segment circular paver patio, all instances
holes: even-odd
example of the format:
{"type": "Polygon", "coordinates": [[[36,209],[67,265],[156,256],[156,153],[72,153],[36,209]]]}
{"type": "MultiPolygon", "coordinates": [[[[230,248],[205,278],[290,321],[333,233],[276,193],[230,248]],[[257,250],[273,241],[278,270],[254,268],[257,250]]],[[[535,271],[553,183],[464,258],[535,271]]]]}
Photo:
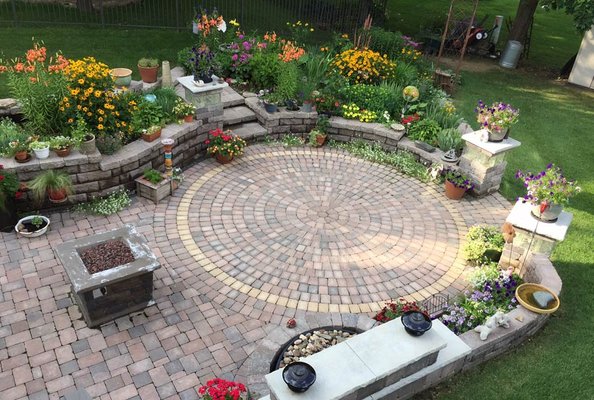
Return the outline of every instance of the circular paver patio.
{"type": "Polygon", "coordinates": [[[250,304],[261,309],[270,304],[284,308],[326,312],[369,312],[379,310],[386,300],[403,296],[419,301],[437,293],[456,294],[465,287],[460,245],[469,226],[479,223],[499,224],[505,217],[509,203],[499,195],[460,201],[447,200],[440,185],[424,183],[396,172],[393,168],[367,162],[336,149],[285,148],[259,145],[249,147],[244,156],[228,165],[218,165],[212,159],[196,165],[188,172],[182,195],[173,197],[162,212],[170,217],[161,220],[170,243],[182,243],[172,253],[183,262],[168,258],[178,274],[189,277],[213,278],[208,297],[221,304],[252,299],[250,304]]]}

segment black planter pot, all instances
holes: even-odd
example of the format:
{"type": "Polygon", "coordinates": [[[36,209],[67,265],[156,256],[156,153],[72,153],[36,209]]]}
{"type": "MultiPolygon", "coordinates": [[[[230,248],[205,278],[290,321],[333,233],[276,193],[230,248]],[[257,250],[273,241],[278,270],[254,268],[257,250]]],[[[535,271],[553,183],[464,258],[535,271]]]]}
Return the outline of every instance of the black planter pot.
{"type": "Polygon", "coordinates": [[[13,199],[7,199],[4,208],[0,209],[0,232],[9,232],[13,231],[15,226],[18,221],[18,218],[15,204],[13,199]]]}
{"type": "Polygon", "coordinates": [[[195,73],[194,75],[194,79],[197,83],[200,79],[201,80],[206,84],[206,83],[210,83],[213,81],[212,76],[212,74],[208,73],[195,73]]]}
{"type": "Polygon", "coordinates": [[[269,113],[273,113],[277,111],[278,109],[277,105],[276,104],[268,103],[265,102],[264,105],[265,110],[269,113]]]}

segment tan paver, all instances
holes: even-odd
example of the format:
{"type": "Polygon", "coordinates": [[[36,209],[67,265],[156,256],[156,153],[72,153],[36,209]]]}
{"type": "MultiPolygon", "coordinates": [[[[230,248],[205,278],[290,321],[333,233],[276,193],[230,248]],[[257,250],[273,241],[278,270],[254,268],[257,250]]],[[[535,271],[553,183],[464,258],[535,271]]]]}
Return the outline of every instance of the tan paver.
{"type": "MultiPolygon", "coordinates": [[[[457,249],[469,226],[478,223],[500,224],[512,206],[499,195],[453,203],[445,198],[440,187],[422,184],[385,167],[362,161],[335,149],[287,148],[250,145],[243,157],[223,167],[208,159],[186,170],[186,183],[168,200],[156,206],[143,199],[134,198],[132,206],[117,215],[106,218],[61,212],[51,214],[51,230],[43,237],[28,239],[0,232],[0,389],[6,398],[46,397],[57,398],[73,388],[86,388],[94,398],[182,398],[214,376],[250,381],[248,358],[273,327],[295,317],[300,325],[317,320],[341,324],[342,313],[375,313],[388,298],[403,296],[420,299],[434,293],[455,294],[464,289],[464,264],[457,249]],[[134,224],[147,239],[163,266],[155,275],[155,305],[94,330],[88,329],[69,296],[69,282],[52,249],[64,241],[121,227],[125,223],[134,224]]],[[[352,314],[344,314],[344,321],[352,321],[352,314]]]]}

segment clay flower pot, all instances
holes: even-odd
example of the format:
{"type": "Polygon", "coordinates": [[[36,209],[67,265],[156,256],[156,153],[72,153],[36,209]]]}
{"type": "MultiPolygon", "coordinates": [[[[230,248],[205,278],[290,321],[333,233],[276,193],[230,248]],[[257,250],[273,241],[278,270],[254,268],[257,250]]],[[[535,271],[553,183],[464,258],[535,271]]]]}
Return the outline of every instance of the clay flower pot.
{"type": "Polygon", "coordinates": [[[230,163],[233,159],[235,157],[228,155],[224,155],[220,153],[216,153],[215,155],[215,159],[221,164],[226,164],[230,163]]]}
{"type": "Polygon", "coordinates": [[[66,147],[68,148],[58,149],[54,150],[56,154],[60,157],[65,157],[69,155],[71,150],[70,147],[66,147]]]}
{"type": "Polygon", "coordinates": [[[28,162],[31,158],[31,155],[25,150],[26,151],[20,151],[16,153],[14,157],[17,162],[22,163],[28,162]]]}
{"type": "Polygon", "coordinates": [[[48,195],[49,201],[55,204],[57,204],[65,202],[68,198],[66,190],[63,187],[62,189],[54,190],[49,189],[48,191],[48,195]]]}
{"type": "Polygon", "coordinates": [[[190,115],[186,115],[184,118],[184,122],[188,123],[193,121],[194,117],[191,113],[190,115]]]}
{"type": "Polygon", "coordinates": [[[153,83],[157,81],[158,75],[159,66],[153,67],[142,67],[138,64],[138,69],[141,76],[142,81],[146,83],[153,83]]]}
{"type": "Polygon", "coordinates": [[[445,182],[445,193],[447,198],[454,200],[460,200],[464,195],[466,191],[466,189],[455,186],[452,182],[451,182],[447,180],[445,182]]]}

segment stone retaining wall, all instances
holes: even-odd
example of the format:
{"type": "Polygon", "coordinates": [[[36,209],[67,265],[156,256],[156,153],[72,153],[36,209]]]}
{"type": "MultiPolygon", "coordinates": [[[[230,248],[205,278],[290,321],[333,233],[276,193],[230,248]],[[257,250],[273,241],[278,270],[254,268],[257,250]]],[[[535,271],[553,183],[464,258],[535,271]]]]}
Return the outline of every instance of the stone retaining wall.
{"type": "MultiPolygon", "coordinates": [[[[52,153],[49,158],[42,160],[34,159],[26,164],[18,164],[12,159],[0,158],[0,162],[8,172],[16,172],[20,181],[26,182],[32,179],[44,170],[51,169],[61,170],[70,174],[74,185],[75,194],[69,197],[70,203],[77,203],[86,201],[95,196],[103,196],[117,189],[124,187],[131,190],[135,187],[134,180],[143,174],[145,169],[152,168],[163,170],[164,161],[163,146],[159,139],[150,143],[138,140],[125,146],[114,155],[102,155],[98,152],[90,155],[84,155],[75,150],[67,157],[58,157],[52,153]]],[[[203,124],[201,120],[190,123],[168,125],[163,129],[161,138],[173,138],[175,142],[173,153],[173,166],[185,167],[194,162],[196,158],[204,154],[206,147],[204,143],[209,131],[218,127],[216,123],[203,124]]]]}
{"type": "Polygon", "coordinates": [[[287,111],[281,107],[278,112],[272,113],[268,113],[260,104],[258,97],[246,97],[245,103],[256,115],[258,121],[267,131],[273,138],[278,134],[285,134],[289,133],[298,134],[303,134],[308,133],[313,129],[316,124],[318,116],[317,112],[287,111]]]}
{"type": "MultiPolygon", "coordinates": [[[[537,314],[520,306],[508,313],[510,317],[510,329],[496,328],[485,341],[480,340],[478,332],[470,331],[459,336],[471,349],[471,353],[464,358],[431,371],[421,378],[404,382],[399,382],[383,390],[380,395],[374,395],[371,400],[405,399],[410,398],[415,394],[434,386],[458,373],[471,369],[482,363],[506,352],[525,341],[541,329],[548,319],[549,315],[537,314]]],[[[529,282],[538,283],[549,288],[559,296],[562,286],[562,282],[552,263],[546,255],[530,253],[526,259],[524,279],[529,282]]]]}

